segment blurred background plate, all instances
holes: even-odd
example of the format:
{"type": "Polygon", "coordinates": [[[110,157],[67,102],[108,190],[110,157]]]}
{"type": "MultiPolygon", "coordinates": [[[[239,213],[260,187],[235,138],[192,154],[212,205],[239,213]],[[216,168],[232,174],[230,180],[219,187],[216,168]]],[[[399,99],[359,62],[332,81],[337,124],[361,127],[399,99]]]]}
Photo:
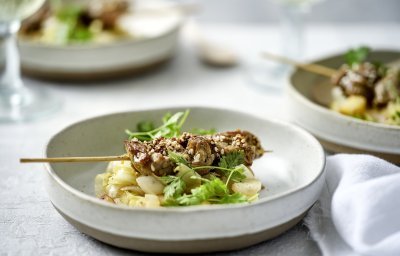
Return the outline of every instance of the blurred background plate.
{"type": "Polygon", "coordinates": [[[40,78],[60,80],[95,80],[118,77],[126,75],[133,75],[154,69],[169,60],[173,55],[177,45],[179,30],[182,20],[182,14],[177,8],[168,8],[169,1],[150,0],[146,1],[136,1],[132,12],[125,15],[123,23],[126,29],[134,31],[140,34],[139,38],[130,38],[116,39],[112,42],[102,43],[87,42],[78,44],[57,45],[38,42],[25,37],[19,37],[23,73],[27,75],[40,78]],[[160,11],[140,11],[152,8],[160,11]]]}
{"type": "MultiPolygon", "coordinates": [[[[376,123],[354,118],[332,111],[325,105],[328,104],[332,86],[329,82],[329,79],[309,72],[296,69],[289,78],[288,95],[289,93],[289,109],[291,120],[309,131],[316,136],[327,150],[337,153],[365,153],[372,154],[398,164],[400,161],[400,127],[389,125],[376,123]]],[[[387,63],[400,59],[400,51],[380,50],[371,52],[369,59],[379,61],[383,63],[387,63]]],[[[343,53],[314,62],[325,66],[337,69],[343,64],[343,53]]]]}

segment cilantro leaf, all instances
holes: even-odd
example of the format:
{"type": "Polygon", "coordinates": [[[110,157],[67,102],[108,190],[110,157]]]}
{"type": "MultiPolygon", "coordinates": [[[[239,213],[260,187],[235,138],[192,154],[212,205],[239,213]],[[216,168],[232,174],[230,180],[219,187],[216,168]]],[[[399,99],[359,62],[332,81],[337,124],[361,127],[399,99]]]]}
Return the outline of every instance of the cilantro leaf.
{"type": "Polygon", "coordinates": [[[246,177],[246,176],[244,173],[244,165],[240,165],[232,169],[227,173],[224,174],[228,177],[226,183],[228,185],[231,180],[237,182],[243,181],[246,177]]]}
{"type": "Polygon", "coordinates": [[[228,153],[222,157],[221,158],[218,164],[218,166],[205,166],[195,167],[192,169],[197,170],[207,168],[218,170],[220,174],[221,174],[226,177],[227,181],[226,182],[227,185],[232,179],[232,181],[239,182],[245,179],[246,177],[244,173],[246,168],[243,164],[245,161],[244,151],[233,151],[228,153]]]}
{"type": "Polygon", "coordinates": [[[218,165],[223,168],[231,169],[239,165],[244,163],[244,152],[242,151],[234,151],[228,153],[222,157],[221,157],[220,161],[218,165]]]}
{"type": "Polygon", "coordinates": [[[192,190],[192,194],[185,194],[177,198],[176,199],[173,204],[183,206],[197,205],[207,201],[211,203],[222,204],[239,203],[248,202],[247,197],[239,193],[229,194],[229,190],[226,184],[219,179],[215,178],[192,190]]]}
{"type": "Polygon", "coordinates": [[[247,202],[249,201],[247,197],[242,194],[238,193],[233,193],[235,194],[226,195],[222,198],[220,200],[216,201],[216,203],[220,204],[224,204],[241,203],[247,202]]]}
{"type": "Polygon", "coordinates": [[[350,49],[344,56],[344,58],[346,62],[349,66],[353,66],[354,65],[359,64],[364,61],[365,61],[368,56],[370,52],[370,48],[365,46],[360,47],[355,49],[350,49]]]}
{"type": "Polygon", "coordinates": [[[226,185],[219,179],[213,179],[196,188],[191,190],[192,194],[188,195],[184,195],[180,197],[177,198],[176,201],[179,205],[194,205],[199,204],[213,198],[217,198],[215,199],[221,198],[230,193],[226,185]]]}
{"type": "MultiPolygon", "coordinates": [[[[165,199],[166,199],[163,203],[164,206],[185,206],[198,205],[207,202],[215,204],[225,204],[240,203],[249,202],[250,199],[243,194],[237,193],[230,194],[227,183],[225,183],[220,179],[213,176],[211,180],[208,180],[204,178],[198,177],[193,176],[194,179],[203,181],[204,183],[192,189],[190,194],[184,194],[185,186],[181,183],[185,184],[184,180],[178,176],[166,176],[160,178],[164,183],[168,184],[164,190],[165,199]]],[[[241,168],[239,165],[237,168],[241,168]]]]}
{"type": "Polygon", "coordinates": [[[171,176],[165,176],[161,177],[161,181],[166,185],[163,192],[164,192],[164,196],[166,201],[173,199],[182,195],[186,187],[186,185],[182,178],[181,178],[177,176],[173,176],[169,175],[171,176]]]}
{"type": "Polygon", "coordinates": [[[172,162],[176,163],[177,164],[181,164],[188,165],[188,162],[187,161],[182,154],[177,153],[172,151],[168,151],[168,156],[172,162]]]}

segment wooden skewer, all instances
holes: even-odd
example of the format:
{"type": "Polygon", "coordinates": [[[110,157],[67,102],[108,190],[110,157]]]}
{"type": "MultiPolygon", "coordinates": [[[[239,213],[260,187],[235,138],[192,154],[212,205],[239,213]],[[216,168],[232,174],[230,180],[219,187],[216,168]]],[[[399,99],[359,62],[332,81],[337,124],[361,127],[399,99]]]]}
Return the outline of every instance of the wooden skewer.
{"type": "Polygon", "coordinates": [[[267,59],[276,61],[282,63],[292,65],[307,71],[321,75],[329,77],[332,77],[337,71],[334,69],[326,67],[321,65],[315,64],[311,64],[301,63],[283,56],[281,56],[266,52],[263,52],[261,56],[267,59]]]}
{"type": "MultiPolygon", "coordinates": [[[[43,163],[47,162],[51,163],[82,162],[99,162],[120,161],[129,161],[131,160],[128,155],[121,155],[119,156],[106,156],[84,157],[66,157],[44,158],[22,158],[20,159],[20,163],[43,163]]],[[[264,150],[265,154],[266,153],[274,152],[272,150],[264,150]]]]}
{"type": "Polygon", "coordinates": [[[46,158],[22,158],[20,159],[20,163],[39,163],[50,162],[54,163],[71,162],[100,162],[117,161],[121,161],[126,160],[130,161],[130,160],[129,156],[125,155],[120,155],[122,156],[107,156],[87,157],[66,157],[46,158]]]}

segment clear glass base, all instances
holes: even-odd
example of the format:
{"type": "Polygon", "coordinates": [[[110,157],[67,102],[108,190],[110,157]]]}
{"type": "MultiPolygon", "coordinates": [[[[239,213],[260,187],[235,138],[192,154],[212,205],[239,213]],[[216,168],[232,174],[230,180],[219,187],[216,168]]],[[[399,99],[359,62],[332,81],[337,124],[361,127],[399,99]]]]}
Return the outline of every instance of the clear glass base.
{"type": "Polygon", "coordinates": [[[247,79],[249,80],[251,86],[258,90],[265,91],[273,91],[278,92],[283,90],[287,78],[292,68],[286,65],[278,64],[266,61],[262,61],[262,62],[250,64],[247,69],[246,72],[247,79]]]}
{"type": "Polygon", "coordinates": [[[57,98],[46,90],[44,90],[37,88],[33,89],[24,87],[21,87],[17,90],[13,89],[9,89],[9,87],[2,88],[0,87],[0,122],[8,122],[29,121],[39,119],[50,115],[58,111],[61,106],[61,102],[59,98],[57,98]]]}

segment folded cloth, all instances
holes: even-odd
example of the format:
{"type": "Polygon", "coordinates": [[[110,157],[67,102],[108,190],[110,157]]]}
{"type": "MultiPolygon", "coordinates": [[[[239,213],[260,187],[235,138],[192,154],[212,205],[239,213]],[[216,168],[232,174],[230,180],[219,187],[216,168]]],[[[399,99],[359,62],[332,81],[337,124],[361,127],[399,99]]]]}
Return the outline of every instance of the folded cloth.
{"type": "Polygon", "coordinates": [[[339,154],[327,158],[326,173],[326,184],[319,200],[308,213],[305,222],[324,255],[400,255],[400,168],[381,159],[366,155],[355,155],[339,154]]]}

